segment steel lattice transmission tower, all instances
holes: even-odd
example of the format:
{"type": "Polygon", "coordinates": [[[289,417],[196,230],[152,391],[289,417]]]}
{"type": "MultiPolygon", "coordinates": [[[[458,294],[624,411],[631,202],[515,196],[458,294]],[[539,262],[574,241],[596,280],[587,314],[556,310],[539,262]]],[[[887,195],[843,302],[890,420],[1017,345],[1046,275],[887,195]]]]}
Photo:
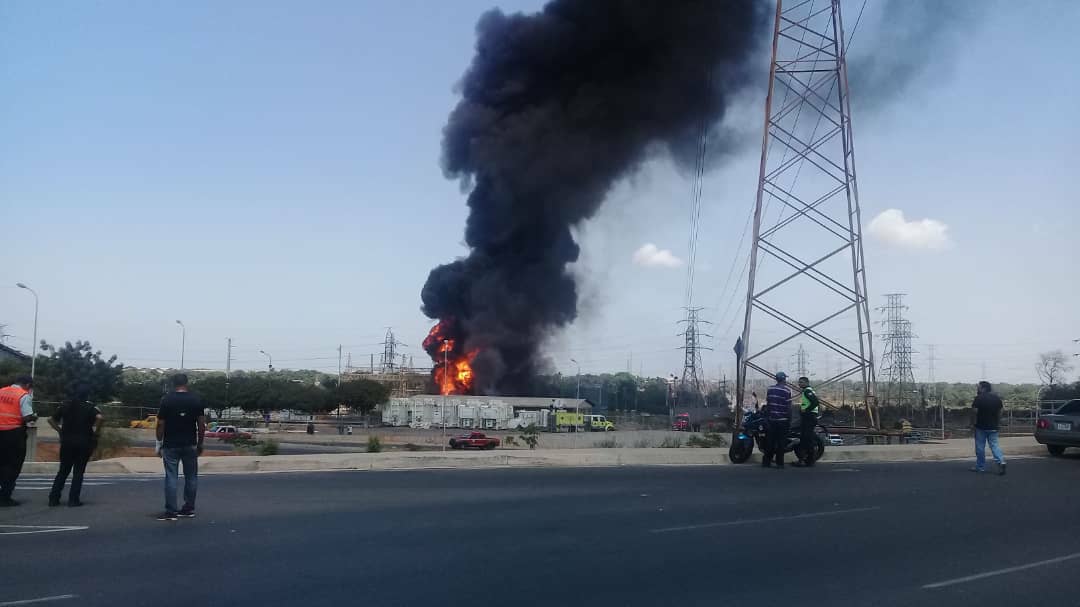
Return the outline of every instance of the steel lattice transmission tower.
{"type": "MultiPolygon", "coordinates": [[[[382,356],[380,372],[384,374],[392,374],[398,371],[397,360],[398,355],[397,347],[406,345],[401,342],[397,341],[391,327],[388,327],[383,344],[384,348],[384,352],[382,356]]],[[[402,368],[405,366],[404,359],[402,363],[402,368]]]]}
{"type": "Polygon", "coordinates": [[[883,313],[881,338],[884,344],[880,367],[882,379],[886,382],[883,404],[889,405],[904,406],[906,401],[912,398],[912,391],[916,388],[915,383],[912,358],[913,352],[913,336],[911,322],[903,317],[907,307],[903,302],[904,293],[886,294],[886,305],[878,309],[883,313]]]}
{"type": "Polygon", "coordinates": [[[700,126],[700,133],[698,142],[695,179],[692,185],[690,212],[690,226],[688,242],[687,271],[684,299],[685,319],[679,322],[685,325],[685,329],[680,335],[684,337],[684,369],[676,396],[679,402],[697,401],[704,406],[708,406],[702,351],[713,349],[704,345],[701,338],[713,336],[700,331],[700,324],[712,324],[699,318],[702,308],[694,306],[694,285],[705,168],[708,145],[709,124],[704,120],[700,126]]]}
{"type": "Polygon", "coordinates": [[[750,371],[770,376],[777,370],[762,367],[763,357],[797,339],[810,339],[844,361],[837,373],[822,379],[818,386],[856,377],[870,425],[876,427],[874,361],[852,131],[844,32],[839,0],[777,1],[758,188],[756,196],[744,326],[736,351],[739,356],[736,399],[741,406],[750,371]]]}
{"type": "Polygon", "coordinates": [[[702,344],[701,337],[713,337],[700,331],[698,323],[709,324],[708,322],[697,318],[701,308],[687,308],[687,319],[679,322],[686,324],[685,331],[681,334],[684,338],[684,368],[678,391],[678,402],[685,404],[691,399],[699,401],[702,406],[708,406],[707,397],[708,392],[703,374],[702,351],[713,349],[702,344]]]}

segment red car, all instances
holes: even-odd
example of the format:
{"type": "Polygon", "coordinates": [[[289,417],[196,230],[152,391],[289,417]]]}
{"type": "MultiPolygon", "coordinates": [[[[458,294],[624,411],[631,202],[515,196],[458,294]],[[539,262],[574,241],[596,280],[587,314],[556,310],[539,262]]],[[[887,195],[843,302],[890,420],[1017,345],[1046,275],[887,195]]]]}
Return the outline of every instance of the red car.
{"type": "Polygon", "coordinates": [[[691,426],[689,414],[683,413],[676,416],[671,430],[678,431],[685,431],[687,432],[691,430],[691,426]]]}
{"type": "Polygon", "coordinates": [[[499,438],[487,437],[483,432],[470,432],[470,433],[450,438],[449,445],[454,449],[466,449],[470,448],[481,449],[494,449],[501,444],[499,438]]]}

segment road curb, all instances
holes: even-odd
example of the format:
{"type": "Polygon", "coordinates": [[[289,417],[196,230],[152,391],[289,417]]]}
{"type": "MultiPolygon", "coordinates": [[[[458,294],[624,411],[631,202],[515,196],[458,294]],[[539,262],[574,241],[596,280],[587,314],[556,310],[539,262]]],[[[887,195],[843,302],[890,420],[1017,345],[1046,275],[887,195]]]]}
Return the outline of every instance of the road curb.
{"type": "MultiPolygon", "coordinates": [[[[223,474],[298,471],[368,470],[466,469],[560,467],[592,467],[702,465],[732,465],[724,448],[684,448],[674,449],[650,448],[588,449],[554,449],[526,450],[366,453],[209,457],[200,459],[200,473],[223,474]]],[[[973,448],[965,442],[961,444],[869,446],[828,448],[822,461],[826,463],[856,463],[957,460],[973,457],[973,448]]],[[[91,473],[130,474],[162,473],[160,459],[151,457],[126,457],[91,462],[86,470],[91,473]]],[[[1044,454],[1045,450],[1032,439],[1017,439],[1006,451],[1007,456],[1025,456],[1044,454]]],[[[38,462],[24,464],[23,472],[33,474],[54,474],[59,466],[54,462],[38,462]]],[[[760,454],[755,454],[747,464],[760,461],[760,454]]]]}

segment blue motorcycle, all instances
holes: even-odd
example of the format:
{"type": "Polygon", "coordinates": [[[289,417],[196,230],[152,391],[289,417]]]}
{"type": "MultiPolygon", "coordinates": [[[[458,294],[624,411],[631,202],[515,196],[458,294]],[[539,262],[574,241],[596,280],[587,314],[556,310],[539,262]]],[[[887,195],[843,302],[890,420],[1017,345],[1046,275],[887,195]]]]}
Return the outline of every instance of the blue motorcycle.
{"type": "MultiPolygon", "coordinates": [[[[729,449],[729,458],[732,463],[743,463],[749,459],[756,443],[760,451],[765,452],[766,429],[767,425],[765,415],[760,412],[749,412],[745,416],[742,424],[735,436],[729,449]]],[[[801,444],[801,436],[799,426],[795,426],[789,431],[785,444],[785,453],[793,452],[797,458],[801,462],[806,460],[806,449],[801,444]]],[[[820,460],[825,450],[825,441],[821,436],[827,433],[827,429],[819,424],[815,426],[814,443],[814,461],[820,460]]]]}

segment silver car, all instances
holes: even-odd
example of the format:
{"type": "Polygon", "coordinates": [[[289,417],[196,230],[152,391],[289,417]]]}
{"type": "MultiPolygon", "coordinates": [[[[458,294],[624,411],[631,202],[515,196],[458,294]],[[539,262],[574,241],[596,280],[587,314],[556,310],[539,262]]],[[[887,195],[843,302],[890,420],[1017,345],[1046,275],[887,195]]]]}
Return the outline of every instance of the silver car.
{"type": "Polygon", "coordinates": [[[1053,413],[1041,416],[1036,424],[1035,438],[1038,443],[1046,445],[1050,454],[1056,456],[1063,454],[1066,448],[1073,447],[1080,448],[1080,398],[1068,402],[1053,413]]]}

